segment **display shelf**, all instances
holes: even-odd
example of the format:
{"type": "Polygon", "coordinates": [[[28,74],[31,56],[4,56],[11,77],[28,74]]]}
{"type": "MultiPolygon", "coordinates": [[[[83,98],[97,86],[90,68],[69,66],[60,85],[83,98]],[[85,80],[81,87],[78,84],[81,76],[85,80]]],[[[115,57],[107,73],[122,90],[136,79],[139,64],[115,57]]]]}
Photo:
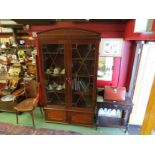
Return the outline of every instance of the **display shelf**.
{"type": "Polygon", "coordinates": [[[96,112],[97,116],[96,123],[96,127],[116,127],[123,128],[125,129],[125,133],[128,129],[128,123],[132,109],[133,104],[130,98],[128,97],[127,96],[125,101],[115,101],[115,102],[113,101],[103,100],[103,102],[97,102],[97,110],[96,112]],[[100,116],[98,112],[100,108],[114,109],[116,110],[118,109],[122,111],[122,114],[120,118],[114,117],[100,116]]]}
{"type": "Polygon", "coordinates": [[[54,103],[53,105],[53,101],[49,101],[47,102],[49,107],[51,105],[57,106],[55,105],[60,106],[64,106],[65,104],[65,102],[54,102],[54,103]]]}
{"type": "Polygon", "coordinates": [[[53,77],[65,77],[65,74],[52,74],[44,72],[46,73],[43,74],[53,77]]]}
{"type": "Polygon", "coordinates": [[[93,58],[73,58],[73,61],[85,61],[90,60],[95,61],[95,59],[93,58]]]}
{"type": "Polygon", "coordinates": [[[13,47],[0,48],[0,51],[15,50],[22,49],[27,49],[34,48],[34,46],[32,45],[18,45],[15,47],[11,46],[13,47]]]}
{"type": "Polygon", "coordinates": [[[105,117],[99,116],[98,120],[98,124],[100,124],[100,127],[106,127],[104,126],[109,127],[118,127],[123,126],[122,121],[122,119],[121,118],[109,117],[103,116],[105,117]]]}
{"type": "Polygon", "coordinates": [[[87,108],[91,108],[91,104],[93,103],[89,103],[85,104],[86,103],[80,103],[82,104],[78,103],[78,104],[73,102],[72,107],[87,108]]]}
{"type": "Polygon", "coordinates": [[[87,91],[73,91],[73,94],[84,95],[90,95],[91,94],[91,90],[87,91]]]}
{"type": "Polygon", "coordinates": [[[42,54],[49,55],[57,55],[58,54],[63,55],[65,53],[61,52],[62,53],[58,52],[45,52],[42,54]]]}
{"type": "Polygon", "coordinates": [[[94,75],[90,75],[82,74],[74,74],[71,76],[76,77],[86,77],[84,78],[94,77],[94,75]]]}
{"type": "Polygon", "coordinates": [[[41,50],[40,54],[41,60],[41,67],[43,75],[42,81],[43,81],[44,98],[45,110],[45,117],[46,121],[57,121],[64,120],[61,122],[75,123],[77,124],[90,125],[94,124],[94,118],[93,113],[95,105],[95,98],[96,94],[95,89],[95,85],[97,77],[97,62],[96,62],[98,54],[99,36],[97,33],[87,31],[79,29],[66,29],[62,28],[62,29],[47,31],[49,32],[41,32],[38,36],[38,40],[40,44],[40,48],[41,50]],[[51,87],[55,84],[61,84],[65,83],[65,88],[66,88],[63,92],[55,90],[49,91],[46,90],[46,87],[51,87]],[[46,73],[47,69],[54,69],[59,68],[60,70],[65,69],[65,75],[55,75],[46,73]],[[62,107],[61,103],[63,103],[65,107],[62,112],[61,106],[62,107]],[[57,109],[55,111],[55,105],[57,109]],[[79,87],[75,86],[79,85],[79,87]]]}
{"type": "Polygon", "coordinates": [[[65,93],[65,92],[64,88],[63,90],[50,90],[46,89],[47,93],[65,93]]]}
{"type": "MultiPolygon", "coordinates": [[[[12,47],[4,49],[1,49],[1,51],[3,50],[4,52],[1,52],[1,58],[0,63],[2,64],[5,59],[7,60],[7,64],[5,64],[7,69],[6,72],[6,73],[5,77],[3,72],[3,76],[0,76],[0,80],[3,79],[7,80],[7,84],[6,87],[0,90],[2,93],[8,86],[8,88],[10,87],[10,83],[15,86],[13,87],[15,90],[18,89],[23,88],[25,84],[25,82],[29,82],[30,80],[35,79],[37,75],[36,74],[36,64],[32,64],[33,60],[36,61],[34,56],[32,60],[34,46],[33,49],[29,46],[25,46],[24,47],[27,47],[26,49],[23,50],[23,58],[19,57],[18,52],[19,49],[23,48],[23,47],[23,46],[18,46],[19,47],[12,47]],[[35,69],[35,70],[32,70],[32,65],[35,69]],[[28,53],[27,50],[25,50],[28,49],[28,53]],[[29,59],[30,57],[31,59],[31,60],[29,59]]],[[[18,103],[11,101],[13,102],[7,103],[5,101],[0,103],[0,111],[14,112],[14,106],[18,103]]],[[[2,96],[0,97],[7,95],[3,93],[1,94],[2,96]]],[[[13,91],[9,93],[13,93],[13,91]]]]}

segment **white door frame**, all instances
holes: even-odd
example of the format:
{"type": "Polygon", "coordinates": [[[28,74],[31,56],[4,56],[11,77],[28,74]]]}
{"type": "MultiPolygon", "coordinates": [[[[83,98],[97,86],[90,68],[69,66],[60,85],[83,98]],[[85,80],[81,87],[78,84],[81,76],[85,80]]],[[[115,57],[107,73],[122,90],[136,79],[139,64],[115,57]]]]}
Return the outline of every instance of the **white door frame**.
{"type": "Polygon", "coordinates": [[[143,121],[147,104],[149,97],[151,89],[151,88],[153,81],[155,70],[155,44],[144,44],[143,47],[142,51],[141,58],[138,71],[137,78],[136,82],[135,87],[133,98],[133,104],[134,104],[132,113],[130,119],[129,123],[132,124],[141,125],[143,121]]]}

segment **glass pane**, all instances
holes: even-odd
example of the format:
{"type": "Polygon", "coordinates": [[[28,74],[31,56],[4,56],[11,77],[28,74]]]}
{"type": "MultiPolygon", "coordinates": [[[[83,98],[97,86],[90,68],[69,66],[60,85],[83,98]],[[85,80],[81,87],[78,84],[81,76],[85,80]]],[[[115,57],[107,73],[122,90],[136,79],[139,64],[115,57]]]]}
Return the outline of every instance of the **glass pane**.
{"type": "Polygon", "coordinates": [[[97,79],[100,80],[108,81],[112,81],[113,69],[114,58],[112,57],[99,57],[98,70],[98,75],[97,79]]]}
{"type": "Polygon", "coordinates": [[[65,75],[64,58],[64,45],[62,44],[44,44],[43,46],[42,44],[42,49],[44,60],[44,73],[46,88],[45,86],[46,92],[47,103],[51,105],[64,105],[65,103],[65,75]]]}
{"type": "Polygon", "coordinates": [[[72,106],[83,107],[92,107],[93,103],[93,88],[94,78],[95,60],[95,45],[93,44],[73,44],[72,47],[72,106]]]}

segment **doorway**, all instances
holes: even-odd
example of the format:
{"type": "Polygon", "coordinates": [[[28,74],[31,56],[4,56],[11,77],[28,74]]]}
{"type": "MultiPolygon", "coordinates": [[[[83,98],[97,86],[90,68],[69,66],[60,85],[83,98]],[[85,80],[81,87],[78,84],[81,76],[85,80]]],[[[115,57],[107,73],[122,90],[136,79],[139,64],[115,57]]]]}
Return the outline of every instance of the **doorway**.
{"type": "Polygon", "coordinates": [[[134,104],[132,113],[130,119],[129,123],[132,124],[138,125],[142,125],[143,120],[144,118],[145,112],[151,89],[155,72],[155,43],[149,42],[145,44],[144,44],[141,51],[141,56],[139,66],[137,73],[137,77],[135,85],[135,87],[133,95],[133,104],[134,104]]]}

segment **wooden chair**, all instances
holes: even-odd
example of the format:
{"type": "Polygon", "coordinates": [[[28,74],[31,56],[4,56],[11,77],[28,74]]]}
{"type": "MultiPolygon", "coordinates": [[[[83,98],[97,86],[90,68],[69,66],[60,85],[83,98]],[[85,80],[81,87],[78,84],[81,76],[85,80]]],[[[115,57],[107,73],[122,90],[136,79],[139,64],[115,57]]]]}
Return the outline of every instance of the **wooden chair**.
{"type": "MultiPolygon", "coordinates": [[[[31,114],[33,125],[34,128],[35,126],[34,117],[33,112],[37,106],[39,101],[39,83],[34,80],[32,80],[26,84],[25,85],[25,93],[26,99],[22,101],[13,108],[16,110],[16,115],[17,125],[18,123],[18,114],[22,112],[29,112],[31,114]]],[[[43,113],[41,107],[40,106],[40,110],[43,115],[43,113]]]]}

